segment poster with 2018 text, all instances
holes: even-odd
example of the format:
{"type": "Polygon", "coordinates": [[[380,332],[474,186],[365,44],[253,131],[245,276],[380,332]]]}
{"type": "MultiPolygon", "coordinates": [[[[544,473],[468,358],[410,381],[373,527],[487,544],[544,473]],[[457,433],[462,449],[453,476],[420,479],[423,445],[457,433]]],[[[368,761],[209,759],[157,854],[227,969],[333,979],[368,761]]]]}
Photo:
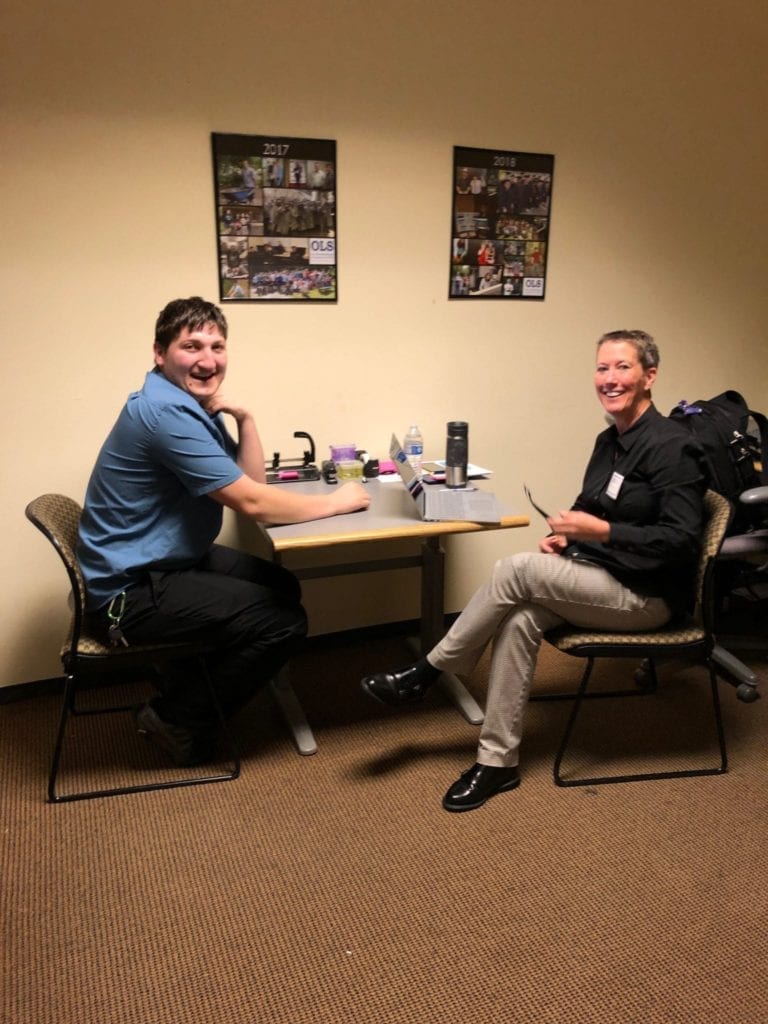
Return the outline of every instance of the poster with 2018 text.
{"type": "Polygon", "coordinates": [[[217,233],[219,290],[221,302],[286,301],[337,301],[336,172],[336,141],[275,136],[212,134],[217,233]]]}
{"type": "Polygon", "coordinates": [[[554,156],[454,146],[453,189],[449,299],[486,299],[541,300],[545,298],[554,156]]]}

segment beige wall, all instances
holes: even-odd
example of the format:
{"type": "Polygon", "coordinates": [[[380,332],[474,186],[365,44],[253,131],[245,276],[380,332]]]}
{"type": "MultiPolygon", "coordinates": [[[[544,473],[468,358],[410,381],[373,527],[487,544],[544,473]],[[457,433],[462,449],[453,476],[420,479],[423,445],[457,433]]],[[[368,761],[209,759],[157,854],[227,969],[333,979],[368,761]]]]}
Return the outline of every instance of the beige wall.
{"type": "MultiPolygon", "coordinates": [[[[496,467],[496,491],[515,506],[525,478],[546,506],[562,506],[573,498],[594,434],[604,425],[591,389],[592,342],[604,329],[641,326],[658,336],[664,357],[656,398],[663,412],[676,402],[735,386],[757,407],[768,407],[765,343],[768,216],[765,194],[768,11],[763,0],[505,0],[294,3],[146,2],[5,0],[2,61],[3,149],[0,170],[3,235],[3,552],[0,683],[6,685],[59,673],[56,649],[65,624],[63,575],[49,547],[23,519],[24,503],[39,492],[58,489],[81,499],[94,456],[128,391],[138,387],[150,362],[151,328],[158,309],[172,296],[199,293],[215,299],[217,286],[209,134],[213,131],[334,138],[338,141],[340,300],[335,306],[231,306],[231,387],[254,406],[267,450],[290,451],[294,429],[310,430],[321,449],[342,436],[383,455],[390,430],[418,420],[430,454],[439,454],[447,418],[470,421],[472,459],[496,467]],[[452,145],[555,153],[556,163],[547,299],[542,303],[447,302],[452,145]],[[408,369],[399,395],[388,382],[397,363],[408,369]]],[[[413,580],[392,578],[373,587],[356,580],[308,590],[315,632],[415,614],[413,580]]],[[[450,548],[449,608],[458,608],[500,552],[533,545],[539,529],[460,540],[450,548]]]]}

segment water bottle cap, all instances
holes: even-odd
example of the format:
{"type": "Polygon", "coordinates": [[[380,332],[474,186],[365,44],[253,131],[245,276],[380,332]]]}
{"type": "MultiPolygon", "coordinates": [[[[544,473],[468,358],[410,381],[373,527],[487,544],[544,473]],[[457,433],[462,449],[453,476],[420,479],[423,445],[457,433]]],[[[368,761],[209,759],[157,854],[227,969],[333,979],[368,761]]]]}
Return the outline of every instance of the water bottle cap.
{"type": "Polygon", "coordinates": [[[453,434],[466,435],[468,432],[468,423],[464,421],[451,421],[447,423],[447,429],[449,433],[453,434]]]}

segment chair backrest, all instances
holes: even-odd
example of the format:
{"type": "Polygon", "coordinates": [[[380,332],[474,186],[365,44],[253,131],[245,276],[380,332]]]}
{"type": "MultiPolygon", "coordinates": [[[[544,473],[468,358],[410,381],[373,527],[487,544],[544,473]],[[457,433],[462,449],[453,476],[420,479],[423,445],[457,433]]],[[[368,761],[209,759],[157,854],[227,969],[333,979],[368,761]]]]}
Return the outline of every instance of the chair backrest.
{"type": "Polygon", "coordinates": [[[710,630],[713,604],[713,580],[714,562],[720,550],[733,516],[733,507],[727,498],[710,489],[704,495],[705,521],[696,580],[696,606],[694,618],[710,630]]]}
{"type": "Polygon", "coordinates": [[[32,500],[25,509],[26,516],[52,543],[65,566],[69,579],[74,602],[72,632],[72,643],[75,650],[82,628],[86,596],[84,581],[76,555],[79,522],[82,512],[81,506],[71,498],[60,494],[44,494],[32,500]]]}

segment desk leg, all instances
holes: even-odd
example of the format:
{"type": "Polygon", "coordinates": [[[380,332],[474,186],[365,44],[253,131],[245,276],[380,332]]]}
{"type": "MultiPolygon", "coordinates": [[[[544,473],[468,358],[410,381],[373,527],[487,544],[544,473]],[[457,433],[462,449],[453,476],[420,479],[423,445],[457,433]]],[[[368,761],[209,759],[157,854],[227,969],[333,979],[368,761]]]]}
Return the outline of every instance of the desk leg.
{"type": "Polygon", "coordinates": [[[302,707],[297,698],[291,684],[287,668],[283,668],[276,678],[270,681],[270,687],[298,750],[301,755],[311,755],[317,751],[317,744],[302,707]]]}
{"type": "MultiPolygon", "coordinates": [[[[441,639],[445,631],[444,622],[444,569],[445,555],[438,537],[429,537],[422,545],[421,604],[421,621],[420,654],[425,655],[441,639]]],[[[468,722],[477,725],[482,723],[484,716],[482,710],[463,684],[455,675],[444,673],[439,678],[440,689],[468,722]]]]}
{"type": "Polygon", "coordinates": [[[444,570],[445,556],[439,537],[430,537],[422,543],[421,596],[421,654],[425,655],[442,637],[445,631],[444,622],[444,570]]]}

